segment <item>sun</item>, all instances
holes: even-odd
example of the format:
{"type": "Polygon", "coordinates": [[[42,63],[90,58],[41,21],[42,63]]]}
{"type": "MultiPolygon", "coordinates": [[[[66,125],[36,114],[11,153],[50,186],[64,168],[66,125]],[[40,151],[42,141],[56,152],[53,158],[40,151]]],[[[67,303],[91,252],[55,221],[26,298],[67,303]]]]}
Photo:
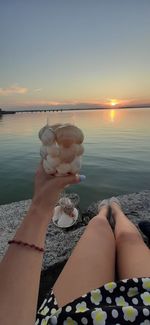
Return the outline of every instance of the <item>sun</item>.
{"type": "Polygon", "coordinates": [[[110,104],[112,106],[116,106],[118,104],[116,100],[112,100],[110,104]]]}
{"type": "Polygon", "coordinates": [[[110,107],[108,108],[112,107],[116,109],[117,108],[119,108],[120,104],[124,103],[123,102],[122,100],[114,98],[108,98],[106,103],[107,107],[110,107]]]}

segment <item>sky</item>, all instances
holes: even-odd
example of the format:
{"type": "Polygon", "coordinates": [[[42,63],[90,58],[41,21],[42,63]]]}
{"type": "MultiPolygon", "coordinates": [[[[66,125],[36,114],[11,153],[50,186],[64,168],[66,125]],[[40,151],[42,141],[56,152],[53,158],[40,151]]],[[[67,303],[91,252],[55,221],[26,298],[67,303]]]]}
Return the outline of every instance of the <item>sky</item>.
{"type": "Polygon", "coordinates": [[[150,0],[49,0],[0,0],[0,107],[3,109],[41,107],[54,106],[67,107],[118,106],[132,105],[150,102],[150,0]]]}

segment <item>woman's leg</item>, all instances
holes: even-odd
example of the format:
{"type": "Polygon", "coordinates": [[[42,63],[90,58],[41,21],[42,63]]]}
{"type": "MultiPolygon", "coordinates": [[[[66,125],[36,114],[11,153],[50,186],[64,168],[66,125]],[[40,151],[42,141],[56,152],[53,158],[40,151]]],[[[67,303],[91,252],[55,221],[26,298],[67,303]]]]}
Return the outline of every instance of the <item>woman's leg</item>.
{"type": "Polygon", "coordinates": [[[61,273],[56,282],[53,289],[55,295],[59,306],[63,306],[75,299],[95,288],[99,287],[108,282],[114,280],[115,266],[115,241],[113,233],[109,224],[106,217],[108,212],[108,207],[104,206],[106,207],[102,207],[100,213],[91,220],[88,225],[84,233],[79,241],[76,246],[72,254],[61,273]]]}
{"type": "Polygon", "coordinates": [[[148,248],[144,242],[140,233],[136,227],[123,213],[120,207],[115,203],[111,203],[112,214],[114,218],[116,223],[115,228],[115,232],[117,256],[117,268],[119,279],[131,278],[136,277],[150,277],[150,252],[148,248]]]}

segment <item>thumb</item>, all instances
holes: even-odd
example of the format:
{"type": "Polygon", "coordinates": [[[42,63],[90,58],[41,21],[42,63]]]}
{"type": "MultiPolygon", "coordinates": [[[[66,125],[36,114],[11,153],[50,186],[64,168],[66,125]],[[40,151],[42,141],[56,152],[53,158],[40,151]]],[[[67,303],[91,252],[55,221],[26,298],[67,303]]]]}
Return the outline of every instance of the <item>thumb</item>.
{"type": "Polygon", "coordinates": [[[85,175],[81,175],[77,174],[75,175],[71,175],[60,177],[60,184],[61,188],[66,187],[72,184],[77,184],[84,180],[85,180],[86,176],[85,175]]]}

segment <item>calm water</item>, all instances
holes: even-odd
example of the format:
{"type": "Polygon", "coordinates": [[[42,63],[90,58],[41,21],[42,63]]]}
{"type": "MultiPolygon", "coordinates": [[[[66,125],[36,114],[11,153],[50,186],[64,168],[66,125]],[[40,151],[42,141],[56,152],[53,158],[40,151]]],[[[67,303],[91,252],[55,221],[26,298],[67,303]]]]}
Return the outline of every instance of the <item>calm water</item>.
{"type": "Polygon", "coordinates": [[[50,123],[65,122],[74,123],[82,129],[85,135],[85,153],[83,161],[82,173],[87,176],[87,180],[82,184],[71,187],[70,191],[74,191],[80,195],[82,209],[93,201],[114,195],[122,194],[150,188],[150,130],[149,126],[150,116],[150,109],[134,109],[132,110],[113,110],[91,111],[84,111],[45,113],[37,113],[19,114],[4,116],[0,119],[0,204],[30,198],[32,194],[33,176],[37,165],[40,158],[39,155],[40,142],[37,135],[40,128],[45,124],[47,117],[50,123]]]}

